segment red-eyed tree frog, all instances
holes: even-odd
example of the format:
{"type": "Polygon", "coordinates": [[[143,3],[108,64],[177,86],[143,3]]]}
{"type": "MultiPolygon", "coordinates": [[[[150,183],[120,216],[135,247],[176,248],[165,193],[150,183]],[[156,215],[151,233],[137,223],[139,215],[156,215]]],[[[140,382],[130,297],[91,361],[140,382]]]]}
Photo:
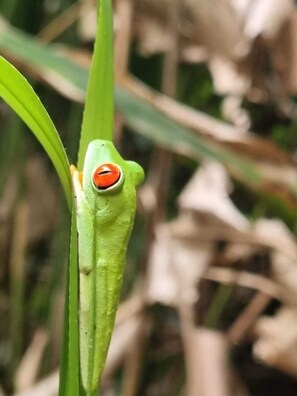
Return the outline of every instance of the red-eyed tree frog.
{"type": "Polygon", "coordinates": [[[127,247],[132,229],[136,207],[136,188],[144,180],[144,174],[142,169],[137,163],[124,160],[117,151],[111,141],[103,140],[94,140],[88,146],[82,174],[72,164],[71,171],[76,209],[78,236],[79,280],[79,328],[80,350],[81,374],[82,384],[87,393],[92,393],[97,389],[104,366],[112,332],[120,293],[127,247]]]}

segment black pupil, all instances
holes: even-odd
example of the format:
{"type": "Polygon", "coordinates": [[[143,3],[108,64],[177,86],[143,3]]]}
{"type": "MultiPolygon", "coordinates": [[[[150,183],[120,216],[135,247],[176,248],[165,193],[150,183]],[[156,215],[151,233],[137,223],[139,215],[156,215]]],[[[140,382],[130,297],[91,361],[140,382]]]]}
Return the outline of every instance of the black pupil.
{"type": "Polygon", "coordinates": [[[102,175],[112,173],[110,170],[105,170],[98,172],[98,175],[102,175]]]}

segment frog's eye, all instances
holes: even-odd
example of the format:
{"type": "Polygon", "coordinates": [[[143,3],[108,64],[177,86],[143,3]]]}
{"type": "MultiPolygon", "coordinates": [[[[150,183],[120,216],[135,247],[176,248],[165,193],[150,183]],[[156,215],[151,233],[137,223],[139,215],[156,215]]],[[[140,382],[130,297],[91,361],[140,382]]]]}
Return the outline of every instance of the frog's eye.
{"type": "Polygon", "coordinates": [[[121,185],[123,180],[123,175],[120,167],[115,164],[111,163],[106,163],[101,165],[94,171],[92,179],[93,185],[97,191],[102,192],[109,191],[115,189],[121,185]]]}

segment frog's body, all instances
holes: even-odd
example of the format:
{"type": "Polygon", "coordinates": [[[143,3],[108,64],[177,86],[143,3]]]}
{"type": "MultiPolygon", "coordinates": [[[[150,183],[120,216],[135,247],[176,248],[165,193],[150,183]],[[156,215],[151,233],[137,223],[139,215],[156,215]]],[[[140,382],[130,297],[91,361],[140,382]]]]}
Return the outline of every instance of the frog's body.
{"type": "Polygon", "coordinates": [[[87,391],[92,391],[97,388],[103,369],[109,345],[121,288],[126,253],[135,215],[136,205],[136,188],[143,180],[144,176],[142,168],[136,163],[124,160],[117,151],[112,142],[104,140],[95,140],[88,145],[82,176],[73,165],[71,169],[75,196],[77,217],[79,264],[79,324],[81,375],[83,387],[87,391]],[[102,176],[95,173],[97,169],[110,164],[119,170],[120,174],[118,178],[103,171],[102,176]],[[96,184],[97,180],[105,186],[101,189],[96,184]],[[110,180],[111,186],[107,186],[110,180]]]}

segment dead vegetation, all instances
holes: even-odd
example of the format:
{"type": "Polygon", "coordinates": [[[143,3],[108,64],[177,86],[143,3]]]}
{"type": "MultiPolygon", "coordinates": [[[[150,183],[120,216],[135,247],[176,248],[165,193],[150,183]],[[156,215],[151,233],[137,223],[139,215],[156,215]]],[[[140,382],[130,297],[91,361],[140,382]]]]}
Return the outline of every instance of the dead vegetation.
{"type": "MultiPolygon", "coordinates": [[[[155,145],[150,155],[146,182],[139,193],[139,212],[144,224],[142,251],[138,259],[138,273],[133,287],[120,306],[104,379],[104,395],[124,395],[247,396],[251,395],[276,396],[287,380],[291,385],[285,396],[297,394],[297,247],[295,235],[297,202],[296,197],[297,174],[295,166],[295,146],[284,148],[273,142],[269,121],[265,131],[252,131],[257,123],[253,105],[262,111],[271,106],[274,114],[294,131],[297,85],[297,9],[294,1],[262,0],[116,0],[115,5],[115,69],[117,84],[167,117],[191,130],[192,134],[212,143],[219,150],[227,149],[252,163],[262,174],[261,183],[251,183],[248,176],[239,172],[237,166],[225,166],[206,155],[188,181],[176,194],[177,214],[168,222],[168,204],[173,186],[170,178],[177,155],[193,158],[192,153],[181,145],[172,149],[155,145]],[[205,66],[210,74],[214,92],[221,100],[221,120],[177,100],[179,70],[184,65],[205,66]],[[159,93],[133,77],[128,66],[134,42],[141,56],[163,55],[163,63],[159,93]],[[278,198],[289,213],[289,217],[272,210],[273,216],[261,216],[268,197],[278,198]],[[263,197],[259,212],[239,209],[249,195],[263,197]],[[276,372],[286,374],[274,390],[265,390],[265,379],[268,383],[276,372]],[[259,378],[266,369],[262,387],[256,388],[251,379],[253,375],[259,378]],[[120,367],[122,375],[121,391],[116,391],[115,379],[120,367]],[[239,199],[232,199],[239,184],[245,186],[239,199]]],[[[49,171],[34,158],[23,171],[28,178],[26,199],[19,201],[15,179],[5,183],[0,206],[0,249],[4,264],[0,266],[0,276],[4,284],[8,272],[15,281],[24,276],[30,248],[52,232],[57,222],[57,196],[53,185],[41,183],[49,171]]],[[[57,394],[58,378],[56,370],[58,354],[51,357],[50,375],[44,373],[42,381],[37,377],[49,337],[53,350],[58,351],[60,331],[37,326],[16,366],[14,381],[15,395],[53,395],[57,394]]],[[[39,32],[39,38],[45,42],[53,40],[76,21],[81,42],[91,41],[94,34],[94,1],[82,0],[74,4],[39,32]]],[[[35,68],[29,71],[74,101],[82,101],[82,93],[60,80],[54,74],[35,68]]],[[[60,48],[61,52],[81,64],[89,64],[89,54],[81,50],[71,51],[60,48]]],[[[61,291],[57,291],[51,308],[54,316],[62,320],[61,291]]],[[[125,117],[118,113],[116,136],[119,144],[123,144],[125,117]]],[[[7,310],[7,293],[1,290],[4,297],[0,309],[7,310]]]]}

